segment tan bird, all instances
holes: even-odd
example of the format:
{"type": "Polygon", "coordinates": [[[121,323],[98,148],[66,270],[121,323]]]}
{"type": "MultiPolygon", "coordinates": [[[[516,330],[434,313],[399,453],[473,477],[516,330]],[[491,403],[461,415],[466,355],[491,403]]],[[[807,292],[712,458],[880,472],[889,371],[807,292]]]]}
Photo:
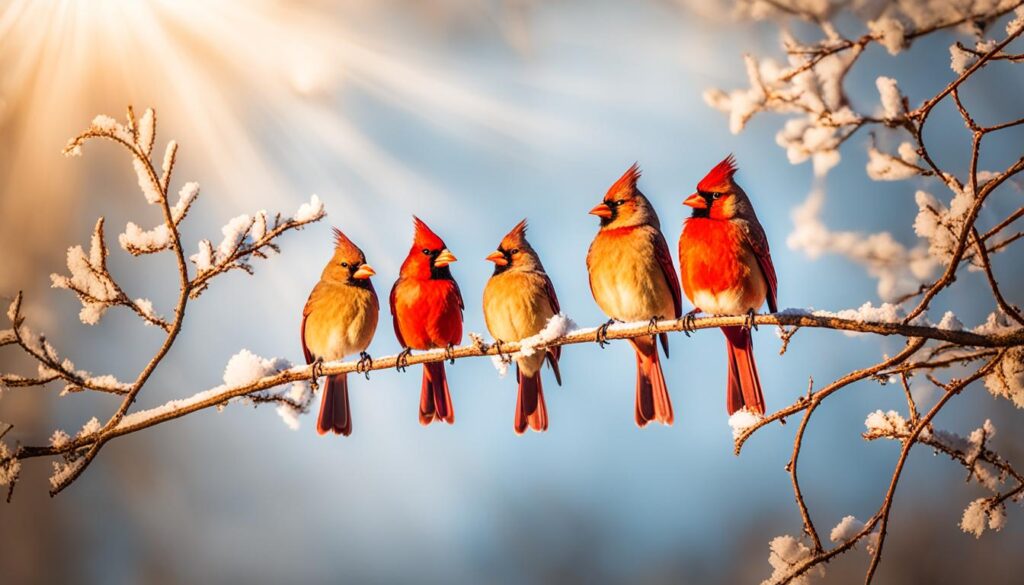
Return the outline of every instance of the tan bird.
{"type": "MultiPolygon", "coordinates": [[[[641,173],[635,163],[608,190],[602,202],[589,211],[600,218],[600,228],[588,251],[587,262],[592,294],[602,311],[614,320],[628,322],[681,317],[681,290],[675,268],[656,213],[650,202],[636,186],[641,173]]],[[[675,418],[659,358],[655,335],[635,337],[630,341],[636,351],[637,375],[635,419],[638,426],[643,427],[653,420],[670,426],[675,418]]],[[[602,342],[610,321],[599,330],[598,340],[602,342]]],[[[667,335],[661,334],[661,342],[668,357],[667,335]]]]}
{"type": "MultiPolygon", "coordinates": [[[[377,326],[379,307],[376,293],[369,279],[376,273],[366,262],[363,252],[339,230],[334,228],[335,251],[305,304],[301,331],[302,345],[307,364],[337,360],[359,352],[361,364],[370,360],[369,356],[365,351],[373,337],[377,326]]],[[[316,431],[321,435],[330,432],[347,436],[352,433],[352,425],[346,374],[327,376],[316,431]]]]}
{"type": "MultiPolygon", "coordinates": [[[[495,269],[484,290],[483,308],[486,325],[492,336],[499,342],[519,341],[537,334],[544,328],[550,319],[561,310],[551,281],[545,272],[539,257],[524,236],[527,226],[525,218],[503,237],[497,250],[485,258],[495,264],[495,269]]],[[[539,433],[548,429],[548,416],[542,388],[541,369],[546,358],[554,372],[557,383],[561,385],[558,363],[561,348],[556,346],[517,359],[518,394],[513,428],[517,434],[523,434],[528,427],[539,433]]]]}

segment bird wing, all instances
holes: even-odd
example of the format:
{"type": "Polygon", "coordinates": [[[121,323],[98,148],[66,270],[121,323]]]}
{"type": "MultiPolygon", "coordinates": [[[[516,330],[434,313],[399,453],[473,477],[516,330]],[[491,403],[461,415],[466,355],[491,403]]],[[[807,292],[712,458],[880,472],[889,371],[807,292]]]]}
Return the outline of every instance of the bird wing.
{"type": "Polygon", "coordinates": [[[305,339],[305,334],[306,322],[309,314],[305,311],[304,312],[301,325],[300,333],[302,348],[307,365],[315,361],[310,351],[307,346],[305,339]]]}
{"type": "Polygon", "coordinates": [[[552,282],[547,274],[543,273],[545,288],[545,292],[551,307],[553,313],[558,314],[560,311],[560,305],[555,292],[552,282]]]}
{"type": "Polygon", "coordinates": [[[458,283],[452,277],[451,282],[453,286],[455,294],[458,300],[458,303],[460,310],[464,310],[464,301],[458,283]]]}
{"type": "Polygon", "coordinates": [[[768,241],[763,229],[758,221],[744,221],[741,225],[747,244],[753,252],[768,286],[768,292],[767,301],[771,312],[777,312],[777,276],[771,259],[768,241]]]}
{"type": "MultiPolygon", "coordinates": [[[[553,312],[556,315],[560,313],[560,305],[555,292],[552,282],[547,274],[543,272],[545,290],[545,294],[553,312]]],[[[547,348],[548,355],[547,359],[550,366],[554,371],[558,384],[561,385],[561,376],[558,366],[558,362],[561,352],[561,345],[547,348]]]]}
{"type": "Polygon", "coordinates": [[[396,309],[396,301],[398,288],[403,279],[399,278],[396,282],[391,291],[389,298],[390,311],[391,311],[393,318],[393,325],[396,337],[400,345],[404,348],[408,347],[402,335],[396,309]]]}
{"type": "Polygon", "coordinates": [[[660,230],[655,230],[653,243],[656,260],[657,260],[673,298],[674,310],[673,318],[680,318],[682,309],[680,285],[669,249],[666,241],[660,230]]]}

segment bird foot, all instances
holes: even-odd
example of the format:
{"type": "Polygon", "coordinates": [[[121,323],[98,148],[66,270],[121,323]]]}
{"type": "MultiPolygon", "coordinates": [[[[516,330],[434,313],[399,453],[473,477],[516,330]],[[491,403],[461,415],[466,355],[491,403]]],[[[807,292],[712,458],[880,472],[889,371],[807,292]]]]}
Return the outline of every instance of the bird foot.
{"type": "Polygon", "coordinates": [[[449,361],[450,365],[454,365],[455,363],[454,349],[454,345],[449,343],[445,349],[445,358],[449,361]]]}
{"type": "Polygon", "coordinates": [[[654,316],[649,320],[647,330],[648,334],[653,334],[656,332],[657,324],[663,318],[660,316],[654,316]]]}
{"type": "Polygon", "coordinates": [[[496,349],[497,355],[502,362],[506,362],[510,361],[508,354],[505,353],[503,349],[503,345],[501,341],[496,339],[493,346],[496,349]]]}
{"type": "Polygon", "coordinates": [[[373,363],[372,357],[367,352],[363,351],[359,354],[359,359],[356,365],[356,372],[364,374],[367,380],[369,380],[369,373],[372,369],[373,363]]]}
{"type": "Polygon", "coordinates": [[[609,343],[607,338],[608,332],[609,327],[617,321],[614,319],[609,319],[608,321],[599,327],[596,332],[596,341],[602,349],[609,343]]]}
{"type": "Polygon", "coordinates": [[[755,331],[759,329],[755,321],[756,313],[754,309],[749,309],[746,314],[746,319],[745,324],[742,326],[750,332],[751,329],[755,331]]]}
{"type": "Polygon", "coordinates": [[[695,324],[696,316],[702,311],[698,308],[695,308],[684,315],[680,320],[682,323],[682,330],[687,337],[691,337],[691,333],[695,331],[695,324]]]}
{"type": "Polygon", "coordinates": [[[404,348],[398,355],[396,361],[396,370],[400,372],[405,372],[408,365],[408,358],[411,354],[412,350],[409,348],[404,348]]]}
{"type": "Polygon", "coordinates": [[[310,385],[313,391],[318,391],[319,388],[318,379],[322,375],[323,359],[318,357],[312,364],[310,385]]]}

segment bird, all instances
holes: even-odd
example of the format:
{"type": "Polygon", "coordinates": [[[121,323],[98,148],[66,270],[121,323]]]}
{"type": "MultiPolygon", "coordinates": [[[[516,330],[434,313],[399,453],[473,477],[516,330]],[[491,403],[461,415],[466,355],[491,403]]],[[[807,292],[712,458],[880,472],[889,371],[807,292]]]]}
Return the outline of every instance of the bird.
{"type": "MultiPolygon", "coordinates": [[[[545,271],[538,254],[526,239],[527,222],[525,218],[503,237],[496,251],[486,256],[486,260],[495,263],[494,272],[486,284],[483,295],[483,309],[486,326],[496,340],[500,352],[501,342],[518,341],[535,335],[545,328],[549,320],[560,312],[559,303],[552,283],[545,271]]],[[[513,427],[516,434],[523,434],[528,427],[538,432],[547,430],[549,421],[542,386],[541,369],[546,359],[553,370],[557,384],[562,385],[558,364],[560,345],[517,358],[518,393],[513,427]]]]}
{"type": "MultiPolygon", "coordinates": [[[[651,321],[652,327],[656,319],[679,318],[681,314],[681,295],[679,282],[667,243],[661,231],[658,217],[651,203],[636,186],[641,173],[638,165],[634,163],[608,190],[601,203],[589,211],[600,218],[600,228],[588,251],[587,264],[592,295],[603,312],[612,319],[598,330],[598,339],[602,344],[609,325],[615,321],[651,321]]],[[[659,358],[655,336],[648,335],[629,339],[636,352],[637,372],[635,419],[637,425],[642,428],[653,420],[670,426],[674,419],[672,406],[659,358]]],[[[663,333],[660,338],[667,358],[668,354],[667,335],[663,333]]]]}
{"type": "MultiPolygon", "coordinates": [[[[452,276],[450,265],[457,260],[441,238],[421,220],[414,216],[414,236],[412,245],[390,294],[390,305],[396,337],[403,348],[397,363],[400,369],[404,369],[403,363],[413,349],[420,350],[445,348],[447,357],[451,357],[451,348],[462,340],[464,302],[458,285],[452,276]]],[[[436,420],[454,424],[455,416],[443,362],[424,363],[419,413],[419,420],[422,425],[428,425],[436,420]]]]}
{"type": "MultiPolygon", "coordinates": [[[[373,362],[365,351],[373,339],[377,326],[379,310],[378,298],[370,279],[375,273],[374,269],[368,264],[362,251],[341,231],[334,227],[335,245],[333,255],[323,270],[320,279],[312,290],[304,307],[301,328],[302,349],[307,364],[313,364],[314,384],[318,368],[323,361],[339,360],[348,355],[359,353],[361,367],[373,362]]],[[[331,432],[348,437],[352,431],[352,424],[346,373],[327,376],[317,423],[317,432],[321,435],[331,432]]]]}
{"type": "Polygon", "coordinates": [[[680,272],[683,290],[695,308],[687,316],[703,312],[721,315],[749,315],[749,325],[722,327],[727,343],[728,366],[727,409],[730,416],[741,409],[764,415],[765,403],[752,348],[751,328],[754,313],[767,301],[771,313],[777,312],[777,279],[765,232],[746,193],[733,179],[737,169],[735,158],[730,155],[713,167],[697,185],[697,192],[685,199],[684,204],[692,208],[691,218],[686,219],[679,241],[680,272]]]}

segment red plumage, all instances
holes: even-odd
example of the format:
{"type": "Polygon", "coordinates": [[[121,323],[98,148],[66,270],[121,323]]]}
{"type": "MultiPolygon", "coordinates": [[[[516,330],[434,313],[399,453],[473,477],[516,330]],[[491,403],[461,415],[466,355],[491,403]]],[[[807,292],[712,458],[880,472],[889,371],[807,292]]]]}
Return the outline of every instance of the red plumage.
{"type": "Polygon", "coordinates": [[[728,186],[737,168],[734,157],[731,153],[723,160],[714,167],[709,172],[697,185],[697,190],[706,192],[724,188],[728,186]]]}
{"type": "Polygon", "coordinates": [[[630,168],[626,170],[622,176],[609,188],[606,195],[606,199],[615,197],[618,193],[629,192],[636,189],[636,184],[642,173],[636,161],[630,168]]]}
{"type": "MultiPolygon", "coordinates": [[[[391,292],[390,303],[396,337],[403,348],[421,350],[443,348],[461,343],[462,335],[462,312],[464,305],[460,290],[447,265],[456,260],[440,238],[420,218],[414,218],[415,232],[412,247],[400,270],[400,275],[391,292]]],[[[454,412],[443,363],[424,364],[419,415],[420,422],[425,425],[437,420],[454,423],[454,412]]]]}
{"type": "MultiPolygon", "coordinates": [[[[767,301],[771,311],[776,311],[777,279],[764,231],[745,192],[735,183],[733,176],[737,168],[734,158],[730,155],[711,170],[697,185],[698,192],[687,199],[686,204],[694,207],[694,215],[687,219],[679,241],[680,277],[683,290],[697,309],[715,314],[734,315],[755,312],[767,301]]],[[[765,411],[765,404],[752,348],[752,339],[749,329],[742,327],[724,327],[723,332],[727,341],[728,374],[727,393],[727,408],[730,415],[742,408],[762,415],[765,411]]]]}

